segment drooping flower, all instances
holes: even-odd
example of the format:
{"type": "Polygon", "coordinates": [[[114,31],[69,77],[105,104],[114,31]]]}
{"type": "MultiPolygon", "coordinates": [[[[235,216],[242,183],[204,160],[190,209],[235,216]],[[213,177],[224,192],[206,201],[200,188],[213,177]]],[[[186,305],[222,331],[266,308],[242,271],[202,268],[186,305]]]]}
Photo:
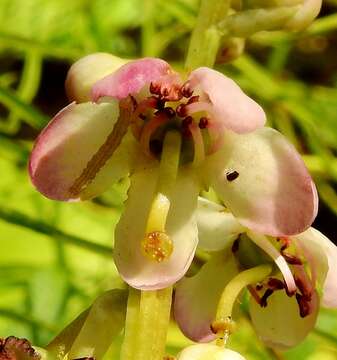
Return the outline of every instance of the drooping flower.
{"type": "Polygon", "coordinates": [[[334,277],[337,265],[337,247],[316,229],[310,228],[300,234],[284,237],[268,237],[251,231],[244,227],[222,206],[201,198],[199,202],[198,221],[200,241],[199,245],[208,251],[216,252],[195,276],[181,280],[177,286],[175,300],[175,317],[184,334],[196,342],[207,342],[216,338],[211,328],[221,294],[226,285],[242,270],[273,261],[276,265],[271,275],[261,282],[249,286],[250,300],[249,311],[253,326],[263,341],[270,346],[284,348],[295,346],[305,338],[315,324],[320,303],[326,307],[337,308],[337,287],[334,277]]]}
{"type": "Polygon", "coordinates": [[[129,176],[131,183],[124,212],[116,229],[114,258],[121,276],[133,287],[143,289],[157,289],[166,287],[182,277],[191,263],[198,240],[196,220],[197,198],[200,191],[211,186],[242,224],[256,231],[275,236],[284,236],[302,232],[312,223],[317,211],[317,196],[315,187],[299,155],[280,133],[269,128],[263,128],[265,115],[261,107],[243,93],[236,83],[217,71],[207,68],[200,68],[191,72],[185,82],[165,61],[154,58],[146,58],[125,63],[108,54],[94,54],[80,60],[70,69],[66,83],[67,92],[73,102],[57,114],[38,137],[30,159],[29,170],[33,184],[47,197],[57,200],[86,200],[99,195],[120,179],[129,176]],[[176,131],[182,138],[179,169],[175,186],[164,198],[170,203],[164,231],[146,230],[150,210],[157,192],[160,159],[164,140],[167,134],[176,131]]]}
{"type": "Polygon", "coordinates": [[[178,355],[177,360],[246,360],[240,354],[234,351],[211,344],[198,344],[196,345],[192,345],[186,348],[178,355]]]}

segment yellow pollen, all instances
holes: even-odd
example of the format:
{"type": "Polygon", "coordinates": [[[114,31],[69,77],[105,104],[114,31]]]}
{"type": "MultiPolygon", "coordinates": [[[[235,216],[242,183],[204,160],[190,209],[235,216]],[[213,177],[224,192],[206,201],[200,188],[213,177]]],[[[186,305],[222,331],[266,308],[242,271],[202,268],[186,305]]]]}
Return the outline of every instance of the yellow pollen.
{"type": "Polygon", "coordinates": [[[168,259],[171,255],[173,251],[173,245],[172,241],[168,235],[164,232],[160,231],[152,231],[154,232],[147,233],[143,240],[141,244],[142,249],[145,255],[151,259],[157,262],[161,262],[168,259]]]}

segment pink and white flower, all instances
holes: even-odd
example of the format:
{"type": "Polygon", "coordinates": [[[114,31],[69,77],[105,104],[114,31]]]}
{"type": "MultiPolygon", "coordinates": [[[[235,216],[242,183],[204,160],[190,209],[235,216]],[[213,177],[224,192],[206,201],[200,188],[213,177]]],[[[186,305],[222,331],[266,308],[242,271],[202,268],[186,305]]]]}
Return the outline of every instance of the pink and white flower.
{"type": "Polygon", "coordinates": [[[255,231],[274,236],[286,236],[302,232],[310,226],[317,212],[317,196],[315,187],[303,162],[292,145],[277,131],[264,127],[265,115],[261,107],[246,95],[233,80],[214,70],[207,68],[193,70],[185,80],[162,59],[148,58],[125,62],[111,55],[100,53],[84,58],[73,65],[69,72],[66,83],[67,92],[73,102],[58,113],[41,133],[36,142],[30,159],[29,170],[32,181],[38,190],[48,198],[64,201],[89,199],[99,195],[120,179],[129,176],[131,183],[124,212],[116,229],[114,258],[121,275],[132,287],[143,289],[159,289],[174,283],[184,275],[192,260],[198,241],[197,218],[197,198],[201,190],[212,186],[224,203],[239,220],[241,224],[255,231]],[[166,231],[173,243],[173,252],[169,257],[159,257],[156,262],[141,251],[141,241],[144,237],[147,218],[156,190],[161,150],[165,134],[173,128],[182,135],[181,159],[176,185],[170,197],[171,205],[167,220],[166,231]]]}
{"type": "Polygon", "coordinates": [[[250,294],[249,314],[256,332],[267,345],[280,348],[292,347],[302,341],[315,325],[320,304],[326,307],[337,308],[337,286],[334,276],[337,269],[337,247],[316,229],[310,228],[300,234],[284,237],[267,237],[244,227],[222,206],[200,198],[198,211],[199,245],[207,251],[214,251],[214,256],[192,277],[183,279],[177,284],[174,308],[176,320],[185,335],[196,342],[208,342],[216,338],[211,326],[221,294],[227,284],[243,269],[250,268],[265,263],[275,262],[273,273],[262,282],[248,287],[250,294]]]}

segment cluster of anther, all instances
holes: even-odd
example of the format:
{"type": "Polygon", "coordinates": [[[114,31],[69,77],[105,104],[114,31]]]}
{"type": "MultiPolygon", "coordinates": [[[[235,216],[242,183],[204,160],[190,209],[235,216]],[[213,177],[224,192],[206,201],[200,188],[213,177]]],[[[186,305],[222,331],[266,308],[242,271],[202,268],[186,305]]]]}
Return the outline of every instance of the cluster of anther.
{"type": "MultiPolygon", "coordinates": [[[[299,277],[295,275],[294,278],[297,287],[297,291],[293,292],[289,291],[284,281],[282,281],[276,278],[270,278],[264,285],[258,284],[255,289],[258,291],[265,290],[261,298],[258,299],[258,295],[254,297],[262,307],[267,307],[267,299],[272,295],[274,291],[281,290],[285,290],[288,296],[290,297],[295,295],[297,303],[298,303],[300,316],[304,318],[309,315],[310,315],[311,311],[310,303],[312,298],[312,290],[311,286],[304,281],[299,277]]],[[[286,252],[290,245],[290,238],[278,238],[277,241],[282,243],[280,251],[282,255],[289,265],[303,265],[301,259],[296,256],[286,252]]]]}
{"type": "MultiPolygon", "coordinates": [[[[192,104],[200,101],[199,95],[193,95],[193,91],[190,86],[189,81],[182,85],[177,82],[165,82],[152,82],[149,88],[151,96],[138,103],[133,98],[135,113],[140,121],[144,122],[141,124],[140,138],[145,131],[146,127],[151,127],[151,135],[155,134],[156,130],[163,125],[168,124],[169,120],[175,120],[175,126],[178,126],[183,136],[187,138],[191,136],[190,128],[194,121],[193,117],[189,115],[188,106],[192,104]],[[150,126],[151,119],[146,115],[147,109],[153,109],[154,111],[152,119],[160,117],[160,120],[150,126]]],[[[149,147],[152,153],[156,155],[161,152],[162,143],[161,139],[151,137],[149,147]]],[[[205,116],[203,116],[198,119],[197,124],[201,130],[208,127],[209,119],[205,116]]]]}
{"type": "MultiPolygon", "coordinates": [[[[301,318],[310,315],[311,311],[310,303],[312,298],[312,288],[309,283],[308,283],[298,276],[295,275],[294,278],[297,288],[296,292],[290,292],[287,287],[285,281],[272,277],[262,283],[257,284],[255,287],[249,285],[248,289],[255,300],[262,307],[267,307],[268,303],[268,299],[275,291],[284,290],[289,297],[295,296],[299,307],[299,311],[301,318]]],[[[289,265],[303,265],[301,259],[285,251],[290,247],[290,238],[278,238],[277,241],[282,242],[280,252],[289,265]]],[[[237,239],[233,244],[232,250],[234,254],[239,248],[239,242],[237,239]]]]}
{"type": "Polygon", "coordinates": [[[0,360],[38,360],[42,357],[35,351],[28,340],[24,339],[20,339],[13,336],[11,336],[4,339],[0,339],[0,360]]]}

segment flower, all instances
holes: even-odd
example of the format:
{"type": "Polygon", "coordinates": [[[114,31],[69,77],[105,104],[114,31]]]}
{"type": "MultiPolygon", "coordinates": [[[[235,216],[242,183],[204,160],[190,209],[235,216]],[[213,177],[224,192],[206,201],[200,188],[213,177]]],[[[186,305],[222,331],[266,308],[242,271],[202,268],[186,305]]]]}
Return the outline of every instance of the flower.
{"type": "Polygon", "coordinates": [[[285,236],[303,231],[312,223],[317,211],[317,196],[314,184],[299,155],[280,133],[270,128],[263,128],[265,115],[261,107],[243,93],[235,82],[217,71],[202,67],[191,72],[185,82],[163,59],[147,58],[126,62],[108,54],[99,53],[81,59],[71,67],[66,80],[66,90],[73,102],[58,113],[41,133],[36,142],[29,162],[29,171],[32,182],[40,192],[49,198],[57,200],[86,200],[99,195],[120,179],[129,176],[131,183],[124,211],[115,231],[114,259],[121,275],[131,286],[141,289],[159,289],[174,283],[182,277],[191,263],[198,240],[196,218],[197,198],[200,191],[211,186],[242,224],[256,231],[275,236],[285,236]],[[171,190],[164,194],[158,192],[158,177],[163,176],[160,161],[164,140],[172,130],[181,138],[180,162],[176,181],[171,190]],[[146,230],[153,203],[165,213],[162,229],[146,230]]]}
{"type": "Polygon", "coordinates": [[[267,237],[245,228],[222,206],[201,198],[199,202],[198,221],[200,241],[199,245],[209,251],[216,252],[194,277],[185,278],[177,285],[175,301],[175,317],[184,334],[196,342],[207,342],[213,340],[215,336],[211,329],[217,306],[222,292],[228,283],[243,269],[251,268],[274,260],[278,268],[273,270],[272,274],[259,283],[248,286],[250,293],[249,310],[253,326],[263,341],[270,346],[284,348],[295,346],[304,339],[315,324],[320,301],[324,307],[337,308],[337,288],[334,276],[337,269],[337,247],[316,229],[310,228],[302,233],[287,237],[267,237]]]}
{"type": "Polygon", "coordinates": [[[6,338],[0,338],[0,359],[7,360],[40,360],[41,356],[32,346],[29,341],[25,339],[21,339],[14,336],[10,336],[6,338]]]}
{"type": "Polygon", "coordinates": [[[216,345],[210,344],[195,344],[197,345],[192,345],[184,349],[178,356],[177,360],[201,360],[205,359],[210,360],[245,360],[240,354],[229,349],[223,348],[216,345]]]}

